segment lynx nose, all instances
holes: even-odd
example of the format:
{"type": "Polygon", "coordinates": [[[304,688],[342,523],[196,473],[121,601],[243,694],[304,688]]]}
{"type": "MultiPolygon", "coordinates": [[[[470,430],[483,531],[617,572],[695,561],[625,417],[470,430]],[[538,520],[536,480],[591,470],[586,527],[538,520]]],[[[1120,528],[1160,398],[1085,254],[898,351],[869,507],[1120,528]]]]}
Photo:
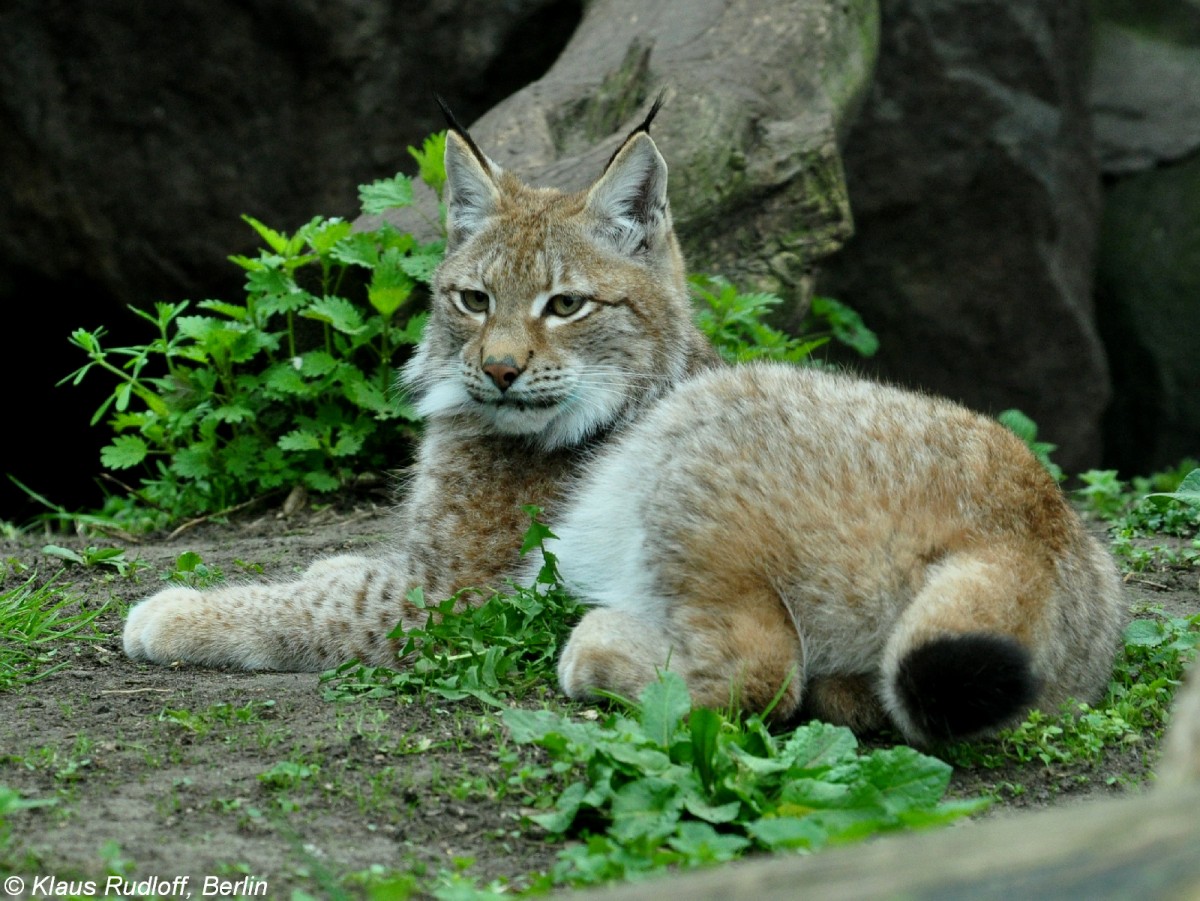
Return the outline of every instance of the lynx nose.
{"type": "Polygon", "coordinates": [[[484,372],[488,375],[496,386],[504,393],[515,381],[522,371],[509,357],[499,361],[492,359],[486,360],[482,368],[484,372]]]}

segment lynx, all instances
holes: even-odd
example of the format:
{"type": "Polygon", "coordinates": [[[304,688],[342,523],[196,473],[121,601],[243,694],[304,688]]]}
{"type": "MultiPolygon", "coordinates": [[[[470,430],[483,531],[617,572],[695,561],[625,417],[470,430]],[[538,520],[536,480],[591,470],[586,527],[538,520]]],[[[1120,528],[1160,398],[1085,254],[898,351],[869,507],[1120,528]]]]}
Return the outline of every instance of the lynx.
{"type": "Polygon", "coordinates": [[[592,607],[572,632],[558,665],[561,689],[575,699],[610,691],[633,698],[666,667],[682,674],[697,704],[767,712],[780,723],[808,715],[863,731],[891,726],[915,744],[986,734],[1035,706],[1094,697],[1107,681],[1123,608],[1114,565],[1026,446],[997,423],[950,402],[823,369],[768,364],[724,366],[693,323],[684,265],[667,201],[667,167],[648,131],[657,102],[589,188],[577,193],[528,186],[487,157],[452,118],[446,146],[447,254],[435,277],[428,329],[402,375],[427,422],[412,475],[399,504],[395,540],[371,555],[329,557],[291,581],[162,591],[132,608],[123,634],[131,659],[268,670],[323,670],[352,660],[401,666],[394,626],[422,624],[426,614],[405,599],[415,585],[432,598],[528,576],[539,565],[518,555],[530,502],[542,506],[558,538],[550,543],[566,586],[592,607]]]}

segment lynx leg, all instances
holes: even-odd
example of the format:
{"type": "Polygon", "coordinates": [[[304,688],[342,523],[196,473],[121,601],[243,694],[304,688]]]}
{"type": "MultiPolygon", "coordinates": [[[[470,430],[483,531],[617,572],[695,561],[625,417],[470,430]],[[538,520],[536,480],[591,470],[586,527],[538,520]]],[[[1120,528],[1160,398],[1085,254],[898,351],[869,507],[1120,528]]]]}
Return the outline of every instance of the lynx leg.
{"type": "Polygon", "coordinates": [[[1050,562],[1036,552],[995,547],[955,553],[931,569],[925,583],[900,619],[884,650],[882,692],[886,709],[908,740],[918,744],[977,736],[1003,726],[1035,703],[1040,686],[1034,667],[1034,643],[1053,584],[1050,562]]]}
{"type": "Polygon", "coordinates": [[[136,604],[129,611],[122,639],[128,657],[163,664],[181,662],[253,670],[320,671],[354,659],[377,664],[395,663],[399,642],[387,637],[400,620],[412,616],[403,597],[408,584],[399,571],[385,561],[347,555],[319,561],[298,579],[287,582],[233,585],[204,591],[180,587],[168,588],[136,604]]]}

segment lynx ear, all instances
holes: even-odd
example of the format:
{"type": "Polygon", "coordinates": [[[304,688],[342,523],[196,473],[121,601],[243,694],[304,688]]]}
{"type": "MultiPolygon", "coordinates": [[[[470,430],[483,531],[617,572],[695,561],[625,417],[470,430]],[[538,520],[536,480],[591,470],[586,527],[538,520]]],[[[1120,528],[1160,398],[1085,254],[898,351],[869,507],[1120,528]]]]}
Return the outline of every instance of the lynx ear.
{"type": "Polygon", "coordinates": [[[448,245],[452,247],[462,242],[480,229],[495,211],[500,195],[497,185],[500,169],[483,154],[465,132],[453,129],[447,133],[445,152],[447,227],[448,245]]]}
{"type": "Polygon", "coordinates": [[[624,254],[631,256],[659,245],[669,228],[669,216],[667,196],[667,165],[646,130],[638,130],[632,134],[615,154],[604,173],[587,193],[586,208],[601,222],[601,235],[624,254]]]}

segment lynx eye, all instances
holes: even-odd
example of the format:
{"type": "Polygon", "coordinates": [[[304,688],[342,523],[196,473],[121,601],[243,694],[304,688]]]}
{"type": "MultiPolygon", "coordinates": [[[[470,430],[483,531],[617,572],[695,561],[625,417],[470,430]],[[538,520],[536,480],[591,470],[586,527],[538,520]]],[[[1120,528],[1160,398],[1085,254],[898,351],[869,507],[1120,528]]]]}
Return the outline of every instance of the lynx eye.
{"type": "Polygon", "coordinates": [[[467,312],[474,313],[487,313],[490,305],[490,299],[488,293],[478,290],[470,289],[468,290],[463,290],[459,292],[461,305],[467,312]]]}
{"type": "Polygon", "coordinates": [[[565,294],[557,294],[550,298],[545,308],[546,313],[559,317],[568,317],[580,312],[587,303],[589,299],[581,295],[565,294]]]}

